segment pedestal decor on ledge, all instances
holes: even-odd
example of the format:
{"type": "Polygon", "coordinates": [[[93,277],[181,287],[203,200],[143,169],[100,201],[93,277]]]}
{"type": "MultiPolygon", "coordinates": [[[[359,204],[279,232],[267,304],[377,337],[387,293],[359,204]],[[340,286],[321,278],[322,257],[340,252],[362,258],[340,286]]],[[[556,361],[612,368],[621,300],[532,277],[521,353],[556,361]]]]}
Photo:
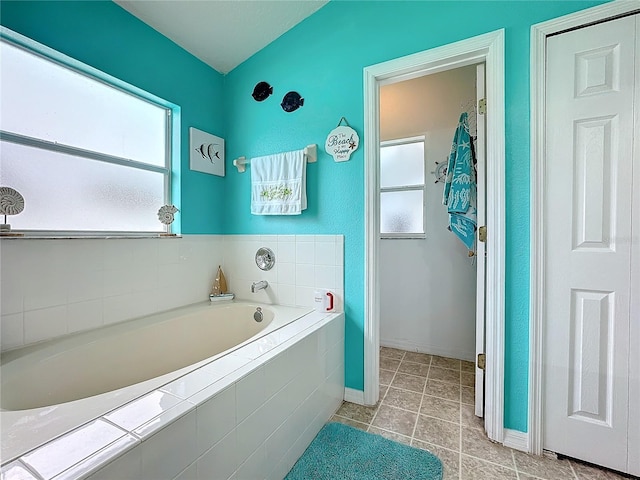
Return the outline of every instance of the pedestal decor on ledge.
{"type": "Polygon", "coordinates": [[[158,214],[159,221],[166,226],[166,232],[159,235],[162,236],[176,236],[176,234],[170,233],[170,226],[173,222],[175,218],[174,214],[180,210],[173,205],[164,205],[159,209],[158,214]]]}
{"type": "Polygon", "coordinates": [[[0,187],[0,214],[4,216],[4,222],[0,226],[0,236],[22,236],[25,234],[19,233],[11,232],[11,225],[7,223],[7,215],[16,215],[22,212],[24,208],[24,199],[20,193],[11,187],[0,187]]]}

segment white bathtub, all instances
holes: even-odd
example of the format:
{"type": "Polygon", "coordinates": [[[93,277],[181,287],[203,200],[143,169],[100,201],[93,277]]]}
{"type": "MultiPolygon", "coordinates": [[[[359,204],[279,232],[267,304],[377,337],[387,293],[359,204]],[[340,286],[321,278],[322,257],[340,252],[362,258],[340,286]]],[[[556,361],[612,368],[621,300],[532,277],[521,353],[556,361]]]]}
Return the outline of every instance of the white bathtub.
{"type": "MultiPolygon", "coordinates": [[[[1,457],[4,473],[11,461],[23,457],[12,465],[22,467],[26,462],[44,478],[50,473],[37,470],[37,453],[47,448],[47,443],[83,425],[101,423],[103,414],[111,422],[115,423],[108,413],[133,400],[155,391],[183,404],[184,411],[197,406],[194,394],[206,388],[210,388],[209,397],[216,393],[211,386],[220,382],[222,388],[232,383],[221,381],[236,371],[233,381],[247,374],[285,349],[287,344],[307,330],[319,327],[337,316],[316,313],[304,308],[235,302],[227,304],[199,304],[162,313],[2,354],[0,418],[2,441],[1,457]],[[263,319],[259,324],[253,318],[258,306],[262,309],[263,319]]],[[[143,437],[125,429],[128,450],[143,437]]]]}

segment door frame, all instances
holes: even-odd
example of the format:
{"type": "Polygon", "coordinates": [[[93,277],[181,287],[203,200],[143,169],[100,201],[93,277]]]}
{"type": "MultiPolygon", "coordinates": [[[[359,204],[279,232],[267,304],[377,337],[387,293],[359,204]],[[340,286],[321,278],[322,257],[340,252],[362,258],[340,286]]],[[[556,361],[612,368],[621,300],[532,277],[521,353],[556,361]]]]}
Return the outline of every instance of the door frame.
{"type": "Polygon", "coordinates": [[[544,280],[544,221],[543,202],[545,190],[544,176],[545,168],[544,151],[545,147],[546,41],[547,37],[565,31],[585,26],[639,10],[638,3],[621,0],[611,2],[536,24],[531,26],[530,89],[531,116],[530,121],[531,156],[530,161],[531,194],[530,219],[531,245],[530,252],[530,314],[529,355],[529,407],[528,412],[529,452],[538,455],[543,453],[543,363],[544,314],[543,303],[545,291],[544,280]]]}
{"type": "Polygon", "coordinates": [[[487,217],[488,235],[487,250],[493,253],[487,258],[486,314],[485,429],[490,439],[502,443],[504,435],[504,293],[505,277],[504,270],[505,248],[505,162],[504,28],[503,29],[364,68],[364,122],[365,192],[365,313],[364,336],[364,403],[369,405],[377,403],[379,392],[379,332],[380,316],[379,293],[379,203],[378,196],[379,174],[379,98],[381,86],[482,62],[486,63],[486,95],[488,108],[486,144],[487,182],[487,217]]]}

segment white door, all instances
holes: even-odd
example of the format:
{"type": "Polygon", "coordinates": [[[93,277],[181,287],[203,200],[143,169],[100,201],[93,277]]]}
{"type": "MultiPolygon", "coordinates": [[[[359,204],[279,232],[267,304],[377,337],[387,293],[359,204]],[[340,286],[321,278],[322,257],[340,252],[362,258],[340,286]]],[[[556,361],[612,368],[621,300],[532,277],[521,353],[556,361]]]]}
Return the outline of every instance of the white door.
{"type": "Polygon", "coordinates": [[[640,226],[637,195],[640,189],[638,152],[634,152],[634,108],[637,116],[639,91],[633,92],[640,65],[637,48],[637,19],[634,15],[549,37],[547,42],[545,190],[544,199],[544,360],[543,364],[544,392],[544,448],[617,470],[637,473],[638,440],[632,429],[638,428],[638,365],[639,331],[638,284],[638,256],[640,251],[637,231],[640,226]]]}
{"type": "MultiPolygon", "coordinates": [[[[476,111],[477,119],[476,163],[477,175],[476,181],[477,187],[477,226],[486,226],[486,129],[485,116],[478,107],[476,111]]],[[[485,332],[486,258],[486,243],[477,240],[477,245],[476,318],[476,364],[478,355],[485,352],[485,332]]],[[[475,415],[484,418],[484,371],[476,365],[475,390],[475,415]]],[[[479,64],[476,68],[476,90],[477,102],[485,98],[485,64],[479,64]]]]}

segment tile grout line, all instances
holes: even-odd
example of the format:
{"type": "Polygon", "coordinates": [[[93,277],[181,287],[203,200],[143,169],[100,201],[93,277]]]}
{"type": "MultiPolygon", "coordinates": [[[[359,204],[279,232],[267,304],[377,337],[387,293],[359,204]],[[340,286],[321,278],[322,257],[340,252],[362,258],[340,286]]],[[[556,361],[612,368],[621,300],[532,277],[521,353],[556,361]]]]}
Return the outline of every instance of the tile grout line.
{"type": "MultiPolygon", "coordinates": [[[[385,404],[385,406],[391,408],[400,410],[404,412],[411,413],[417,413],[420,415],[437,420],[457,425],[458,423],[447,419],[431,415],[425,414],[420,413],[420,411],[415,411],[394,405],[385,404]]],[[[441,400],[453,403],[459,403],[449,399],[438,397],[432,395],[422,394],[421,397],[428,396],[441,400]]],[[[476,429],[480,429],[482,428],[458,424],[467,428],[476,429]]],[[[419,392],[412,391],[408,390],[402,390],[405,392],[415,394],[419,394],[419,392]]],[[[467,406],[472,406],[467,404],[461,404],[467,406]]],[[[422,405],[422,398],[421,403],[419,409],[422,405]]]]}
{"type": "Polygon", "coordinates": [[[431,367],[431,363],[434,358],[430,357],[427,373],[425,380],[418,410],[414,424],[413,430],[411,436],[411,443],[412,445],[415,438],[415,432],[417,428],[417,424],[420,418],[420,414],[422,406],[424,399],[425,393],[431,367]]]}
{"type": "MultiPolygon", "coordinates": [[[[483,463],[484,463],[514,472],[517,474],[517,470],[506,466],[502,464],[494,462],[494,461],[487,460],[484,458],[469,454],[465,453],[463,454],[461,454],[461,455],[478,460],[483,463]]],[[[534,478],[542,480],[546,480],[539,477],[535,477],[534,475],[534,478]]],[[[526,475],[533,476],[530,474],[525,473],[527,472],[521,472],[524,474],[528,474],[526,475]]]]}
{"type": "MultiPolygon", "coordinates": [[[[378,427],[379,426],[374,426],[371,428],[375,428],[378,430],[384,431],[384,432],[399,436],[399,437],[403,437],[410,440],[409,441],[408,446],[411,446],[411,437],[410,437],[406,435],[395,432],[386,428],[378,427]]],[[[392,440],[397,442],[397,440],[390,439],[392,440]]]]}
{"type": "MultiPolygon", "coordinates": [[[[460,386],[462,391],[462,387],[473,388],[468,386],[462,385],[458,383],[446,382],[440,381],[442,380],[430,379],[425,376],[417,376],[409,374],[404,375],[409,375],[423,379],[431,380],[433,382],[443,383],[449,385],[455,385],[460,386]]],[[[380,383],[380,385],[390,387],[396,389],[413,393],[421,393],[419,392],[400,387],[395,386],[390,384],[387,385],[380,383]]],[[[457,402],[457,400],[453,400],[450,398],[442,397],[437,395],[431,394],[427,394],[427,395],[446,400],[454,402],[457,402]]],[[[473,405],[475,404],[463,402],[460,400],[459,402],[465,405],[473,405]]],[[[402,372],[398,372],[396,373],[405,374],[402,372]]],[[[391,378],[395,379],[395,375],[391,378]]],[[[385,369],[387,371],[391,371],[389,370],[385,369]]]]}
{"type": "Polygon", "coordinates": [[[368,427],[368,424],[351,418],[340,415],[336,413],[336,414],[332,415],[335,416],[339,417],[342,419],[348,420],[352,422],[358,423],[364,425],[368,427]]]}
{"type": "Polygon", "coordinates": [[[576,480],[579,480],[579,478],[575,470],[571,461],[568,462],[572,472],[576,480]]]}
{"type": "MultiPolygon", "coordinates": [[[[375,420],[382,404],[383,399],[379,399],[379,403],[367,429],[368,432],[371,427],[374,427],[373,423],[375,420]]],[[[388,393],[388,390],[393,382],[398,371],[400,364],[404,358],[407,352],[403,352],[399,363],[397,368],[396,369],[385,394],[388,393]]]]}
{"type": "Polygon", "coordinates": [[[519,470],[515,461],[515,456],[513,450],[510,451],[512,460],[516,473],[516,479],[519,480],[520,480],[520,474],[519,470]]]}

